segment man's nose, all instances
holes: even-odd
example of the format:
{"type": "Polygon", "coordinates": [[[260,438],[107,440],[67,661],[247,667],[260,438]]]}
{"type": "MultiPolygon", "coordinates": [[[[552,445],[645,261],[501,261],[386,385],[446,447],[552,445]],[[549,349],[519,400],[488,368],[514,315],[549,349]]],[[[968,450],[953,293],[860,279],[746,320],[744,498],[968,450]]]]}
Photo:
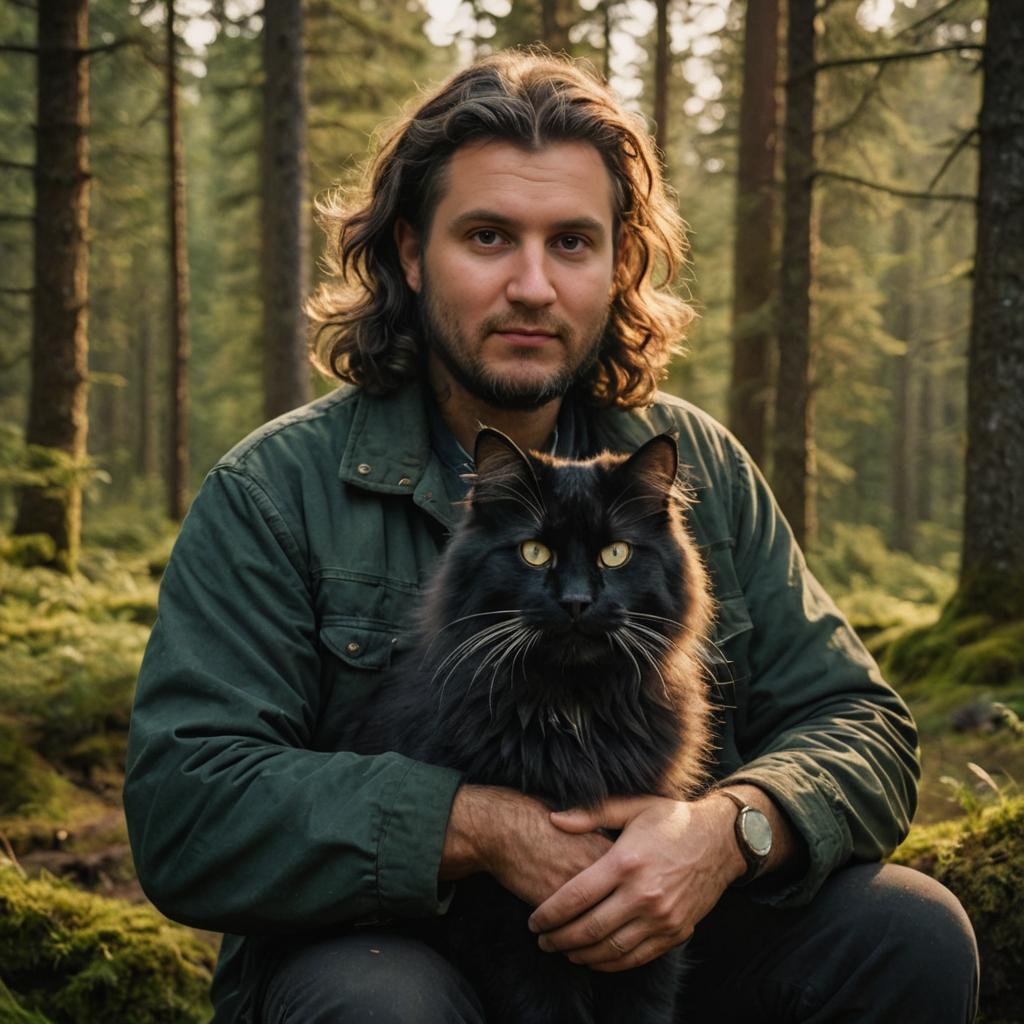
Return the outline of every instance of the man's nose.
{"type": "Polygon", "coordinates": [[[549,276],[547,263],[549,256],[545,246],[524,245],[512,265],[512,274],[506,286],[506,297],[509,302],[533,308],[539,308],[553,304],[558,296],[549,276]]]}

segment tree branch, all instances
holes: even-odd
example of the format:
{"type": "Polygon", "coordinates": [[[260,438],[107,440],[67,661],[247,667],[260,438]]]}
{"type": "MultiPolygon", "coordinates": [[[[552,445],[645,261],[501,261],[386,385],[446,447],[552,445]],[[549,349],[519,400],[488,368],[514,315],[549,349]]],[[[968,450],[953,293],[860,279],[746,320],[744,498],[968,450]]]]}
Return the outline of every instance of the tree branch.
{"type": "Polygon", "coordinates": [[[811,179],[822,178],[845,182],[903,198],[920,200],[975,203],[978,196],[955,193],[933,193],[929,191],[922,192],[904,189],[876,182],[839,172],[822,169],[816,171],[811,175],[811,179]]]}
{"type": "Polygon", "coordinates": [[[897,32],[894,38],[906,35],[912,35],[921,27],[931,21],[941,17],[945,12],[962,2],[962,0],[947,0],[947,2],[897,32]]]}
{"type": "Polygon", "coordinates": [[[35,171],[35,166],[34,164],[15,161],[11,161],[4,159],[0,159],[0,167],[8,169],[31,171],[35,171]]]}
{"type": "Polygon", "coordinates": [[[978,133],[978,126],[973,126],[965,132],[944,159],[940,167],[927,186],[929,191],[934,188],[959,154],[978,133]]]}
{"type": "Polygon", "coordinates": [[[32,287],[25,287],[21,288],[17,287],[0,287],[0,293],[14,295],[33,295],[36,289],[32,287]]]}
{"type": "Polygon", "coordinates": [[[37,47],[24,44],[8,43],[0,43],[0,53],[17,53],[36,56],[39,52],[37,47]]]}
{"type": "Polygon", "coordinates": [[[972,51],[982,52],[984,48],[982,44],[968,43],[959,43],[919,50],[898,51],[893,53],[846,58],[816,63],[814,67],[801,74],[807,74],[830,69],[868,64],[877,64],[926,57],[942,53],[972,51]]]}
{"type": "Polygon", "coordinates": [[[34,214],[21,214],[0,212],[0,222],[32,222],[35,218],[34,214]]]}

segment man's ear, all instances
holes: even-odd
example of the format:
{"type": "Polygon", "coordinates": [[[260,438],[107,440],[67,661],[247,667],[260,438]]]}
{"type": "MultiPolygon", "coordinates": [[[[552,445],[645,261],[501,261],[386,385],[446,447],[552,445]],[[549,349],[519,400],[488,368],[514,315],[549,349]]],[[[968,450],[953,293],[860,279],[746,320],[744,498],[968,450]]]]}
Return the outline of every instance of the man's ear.
{"type": "Polygon", "coordinates": [[[421,251],[420,240],[418,234],[409,222],[403,218],[398,218],[395,223],[394,230],[394,239],[397,249],[404,276],[408,285],[412,291],[419,293],[421,289],[421,268],[420,261],[421,251]]]}

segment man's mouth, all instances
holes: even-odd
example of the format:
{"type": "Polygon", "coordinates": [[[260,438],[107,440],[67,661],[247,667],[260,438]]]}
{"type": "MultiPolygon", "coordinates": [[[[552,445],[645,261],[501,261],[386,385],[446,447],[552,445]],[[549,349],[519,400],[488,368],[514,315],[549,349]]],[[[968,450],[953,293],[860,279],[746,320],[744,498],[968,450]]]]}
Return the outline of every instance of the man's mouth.
{"type": "Polygon", "coordinates": [[[543,345],[557,339],[558,335],[551,331],[525,327],[511,326],[493,332],[510,344],[531,347],[535,347],[543,345]]]}

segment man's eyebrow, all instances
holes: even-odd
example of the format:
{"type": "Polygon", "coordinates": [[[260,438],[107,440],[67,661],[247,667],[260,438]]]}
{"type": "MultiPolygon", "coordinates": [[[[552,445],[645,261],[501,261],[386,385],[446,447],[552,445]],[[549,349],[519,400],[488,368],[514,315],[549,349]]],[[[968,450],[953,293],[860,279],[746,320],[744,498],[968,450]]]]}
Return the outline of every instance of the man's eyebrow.
{"type": "MultiPolygon", "coordinates": [[[[451,222],[452,229],[457,231],[474,223],[484,222],[501,227],[515,228],[521,223],[515,219],[501,213],[483,208],[478,208],[462,213],[451,222]]],[[[604,225],[594,217],[581,216],[554,222],[550,227],[555,231],[583,231],[602,236],[607,232],[604,225]]]]}

